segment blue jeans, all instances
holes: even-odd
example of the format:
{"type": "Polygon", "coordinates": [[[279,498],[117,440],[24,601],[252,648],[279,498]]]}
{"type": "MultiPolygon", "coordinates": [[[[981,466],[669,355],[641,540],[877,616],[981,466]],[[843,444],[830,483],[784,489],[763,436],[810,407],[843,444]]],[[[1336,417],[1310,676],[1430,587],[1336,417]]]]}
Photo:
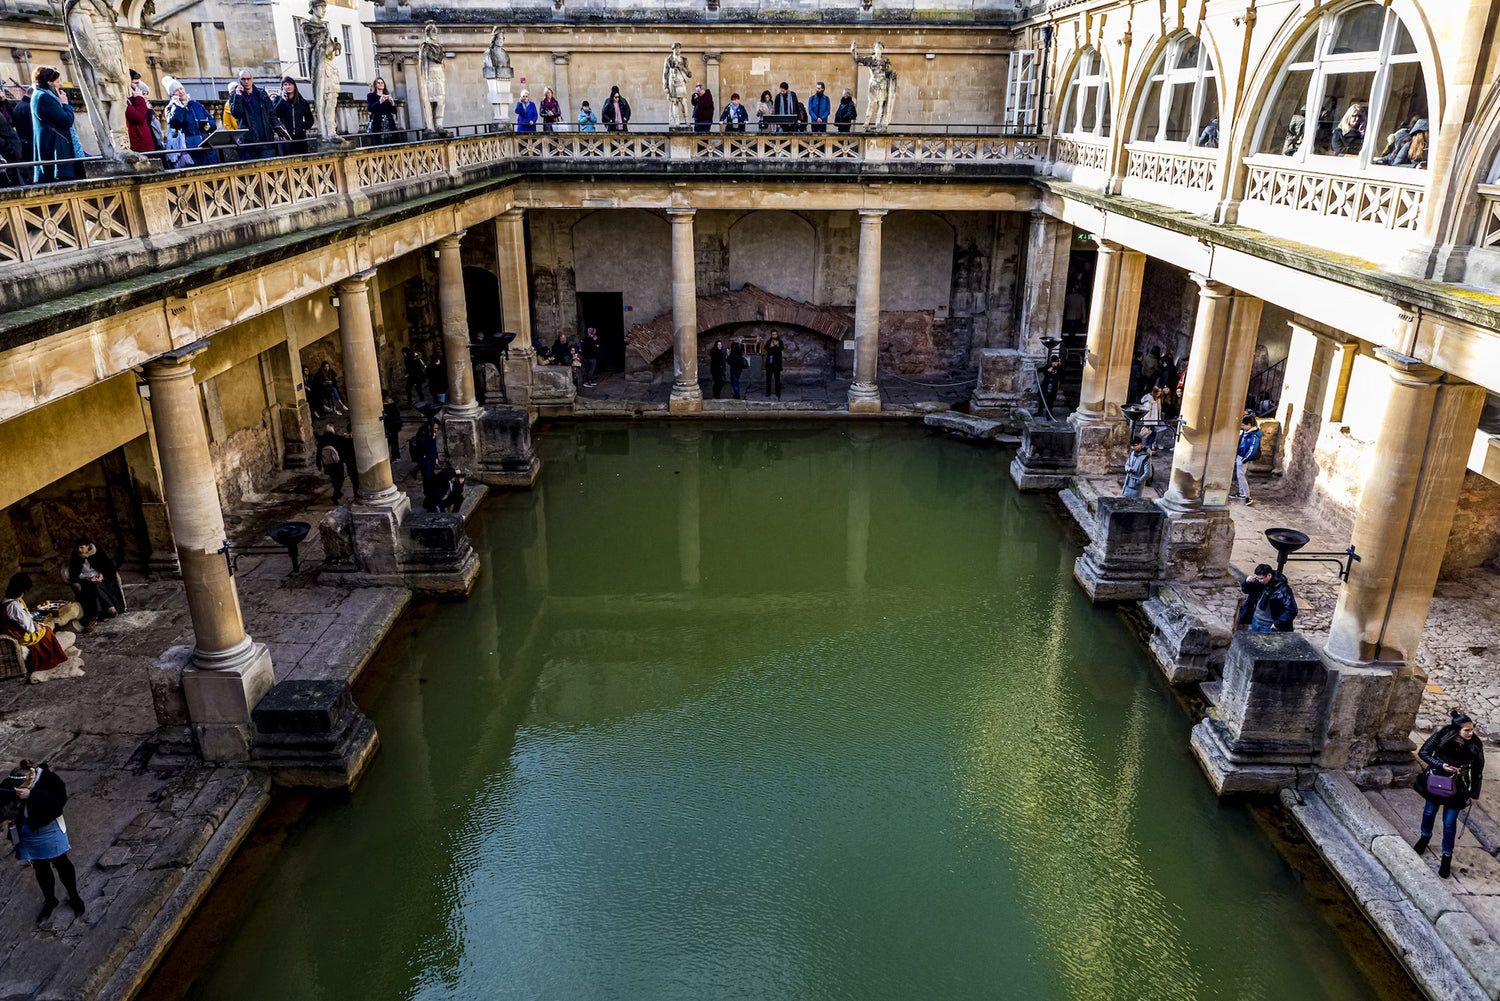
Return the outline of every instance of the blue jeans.
{"type": "Polygon", "coordinates": [[[730,378],[732,391],[735,398],[739,398],[740,394],[740,373],[736,371],[732,371],[730,378]]]}
{"type": "Polygon", "coordinates": [[[1269,624],[1263,624],[1252,621],[1250,625],[1249,631],[1257,633],[1271,633],[1275,631],[1273,625],[1269,624]]]}
{"type": "MultiPolygon", "coordinates": [[[[1444,805],[1443,830],[1441,849],[1443,855],[1452,856],[1454,849],[1457,823],[1462,809],[1444,805]]],[[[1425,806],[1421,823],[1421,835],[1430,838],[1436,813],[1439,808],[1437,804],[1429,800],[1425,806]]]]}

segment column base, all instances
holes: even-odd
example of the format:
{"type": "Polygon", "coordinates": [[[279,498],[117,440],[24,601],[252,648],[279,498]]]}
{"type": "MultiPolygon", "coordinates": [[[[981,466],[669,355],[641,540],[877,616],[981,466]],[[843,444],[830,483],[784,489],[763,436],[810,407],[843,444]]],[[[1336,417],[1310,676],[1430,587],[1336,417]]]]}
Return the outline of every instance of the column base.
{"type": "Polygon", "coordinates": [[[976,415],[1002,420],[1011,420],[1017,417],[1017,412],[1028,407],[1034,408],[1037,398],[1035,369],[1030,359],[1016,349],[983,349],[980,354],[978,379],[970,404],[970,412],[976,415]]]}
{"type": "Polygon", "coordinates": [[[249,758],[255,735],[252,719],[253,708],[276,682],[268,649],[264,645],[252,642],[234,666],[209,670],[194,665],[202,660],[201,655],[193,655],[194,664],[182,667],[180,676],[183,701],[200,754],[209,761],[243,761],[249,758]]]}
{"type": "Polygon", "coordinates": [[[1166,515],[1168,527],[1166,577],[1176,580],[1220,579],[1228,573],[1235,533],[1233,520],[1226,507],[1202,507],[1182,509],[1163,499],[1156,502],[1166,515]]]}
{"type": "Polygon", "coordinates": [[[392,573],[398,569],[403,559],[400,525],[411,511],[410,498],[403,492],[397,492],[394,502],[381,504],[355,503],[348,506],[352,531],[353,557],[356,566],[366,573],[392,573]]]}
{"type": "Polygon", "coordinates": [[[256,705],[253,718],[257,733],[251,764],[269,773],[276,785],[292,788],[353,789],[366,772],[380,743],[373,722],[354,705],[348,682],[321,680],[288,680],[279,684],[256,705]]]}
{"type": "Polygon", "coordinates": [[[535,353],[528,349],[523,350],[512,347],[503,359],[502,372],[505,400],[510,406],[529,407],[531,403],[532,369],[535,363],[535,353]]]}
{"type": "Polygon", "coordinates": [[[478,576],[479,560],[466,533],[462,514],[412,511],[404,493],[400,505],[371,507],[356,505],[334,508],[319,525],[326,561],[319,575],[320,583],[345,587],[404,586],[418,593],[462,596],[468,594],[478,576]]]}
{"type": "Polygon", "coordinates": [[[529,406],[547,416],[566,416],[571,414],[577,391],[573,382],[570,368],[561,366],[532,365],[529,406]]]}
{"type": "Polygon", "coordinates": [[[1324,710],[1330,674],[1316,650],[1298,633],[1240,633],[1235,634],[1227,657],[1217,715],[1206,718],[1193,730],[1192,748],[1218,794],[1274,792],[1280,788],[1297,785],[1300,775],[1313,770],[1324,729],[1324,710]]]}
{"type": "Polygon", "coordinates": [[[1027,420],[1022,429],[1022,443],[1010,466],[1010,475],[1017,488],[1023,492],[1054,491],[1064,489],[1076,473],[1078,435],[1075,429],[1065,421],[1027,420]]]}
{"type": "Polygon", "coordinates": [[[1332,692],[1319,764],[1324,768],[1355,772],[1358,785],[1388,785],[1394,777],[1414,773],[1416,746],[1410,738],[1428,679],[1415,667],[1402,663],[1356,665],[1344,663],[1323,650],[1320,656],[1329,673],[1329,686],[1332,692]]]}
{"type": "Polygon", "coordinates": [[[1090,543],[1075,562],[1074,575],[1094,604],[1148,599],[1162,574],[1165,516],[1153,502],[1136,498],[1102,497],[1097,502],[1096,515],[1097,524],[1090,543]]]}
{"type": "Polygon", "coordinates": [[[694,415],[703,413],[703,401],[701,389],[697,386],[688,387],[680,386],[674,383],[669,400],[669,413],[673,415],[694,415]]]}
{"type": "Polygon", "coordinates": [[[1150,653],[1170,684],[1183,685],[1202,682],[1221,675],[1232,633],[1208,614],[1199,614],[1199,610],[1188,607],[1173,588],[1163,588],[1142,604],[1142,611],[1153,628],[1148,645],[1150,653]]]}
{"type": "Polygon", "coordinates": [[[477,470],[481,453],[480,438],[480,426],[484,413],[483,409],[477,407],[471,410],[445,410],[441,418],[442,431],[449,462],[453,467],[467,472],[477,470]]]}
{"type": "Polygon", "coordinates": [[[881,402],[878,387],[872,384],[855,382],[851,386],[848,392],[848,410],[851,414],[856,413],[879,413],[881,409],[881,402]]]}
{"type": "Polygon", "coordinates": [[[1123,472],[1129,447],[1129,422],[1122,417],[1091,416],[1075,412],[1067,420],[1078,431],[1077,464],[1078,474],[1086,476],[1100,476],[1123,472]]]}

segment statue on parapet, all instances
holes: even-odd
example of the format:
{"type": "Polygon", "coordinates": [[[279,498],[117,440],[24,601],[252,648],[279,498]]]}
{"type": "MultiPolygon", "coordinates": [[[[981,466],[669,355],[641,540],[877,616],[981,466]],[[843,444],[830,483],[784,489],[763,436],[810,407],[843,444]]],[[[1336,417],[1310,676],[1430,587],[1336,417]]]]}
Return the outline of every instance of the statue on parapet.
{"type": "Polygon", "coordinates": [[[303,24],[313,75],[314,102],[317,126],[322,146],[326,148],[340,148],[350,145],[338,135],[336,117],[338,98],[341,91],[339,60],[343,53],[341,43],[333,35],[323,15],[326,8],[325,0],[311,0],[309,7],[310,18],[303,24]]]}
{"type": "Polygon", "coordinates": [[[858,54],[856,43],[851,43],[851,55],[857,65],[865,66],[869,69],[868,96],[865,131],[882,133],[887,130],[890,120],[897,75],[892,68],[889,58],[885,56],[883,44],[876,40],[871,56],[863,57],[858,54]]]}
{"type": "Polygon", "coordinates": [[[668,99],[670,124],[671,129],[687,129],[692,127],[691,120],[688,110],[689,87],[688,82],[692,75],[687,59],[681,55],[681,44],[673,42],[670,55],[664,60],[663,77],[663,87],[668,99]]]}
{"type": "Polygon", "coordinates": [[[492,107],[493,120],[497,122],[507,121],[513,101],[510,82],[515,77],[509,57],[503,46],[504,39],[502,27],[497,25],[492,28],[492,34],[483,58],[483,75],[486,81],[489,101],[492,107]]]}
{"type": "Polygon", "coordinates": [[[107,0],[64,0],[62,9],[64,26],[75,69],[76,82],[84,94],[84,102],[97,139],[101,156],[115,170],[139,170],[162,166],[131,150],[125,112],[131,93],[131,84],[117,12],[107,0]]]}
{"type": "Polygon", "coordinates": [[[424,35],[418,49],[418,85],[424,129],[431,136],[442,135],[446,103],[445,58],[444,49],[438,38],[436,21],[428,21],[424,26],[424,35]]]}

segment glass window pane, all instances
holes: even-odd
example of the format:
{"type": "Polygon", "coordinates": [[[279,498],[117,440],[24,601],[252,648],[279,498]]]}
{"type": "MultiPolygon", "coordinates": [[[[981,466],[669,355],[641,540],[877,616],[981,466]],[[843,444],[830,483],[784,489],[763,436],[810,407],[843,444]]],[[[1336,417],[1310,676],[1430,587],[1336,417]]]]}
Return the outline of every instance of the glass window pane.
{"type": "MultiPolygon", "coordinates": [[[[1417,161],[1410,148],[1411,133],[1418,131],[1427,132],[1427,94],[1421,66],[1417,63],[1403,63],[1390,66],[1390,86],[1379,129],[1373,133],[1372,142],[1378,141],[1381,147],[1376,151],[1379,162],[1402,166],[1415,165],[1417,161]]],[[[1428,137],[1424,135],[1417,145],[1424,158],[1428,137]]]]}
{"type": "Polygon", "coordinates": [[[1309,69],[1288,72],[1279,90],[1268,106],[1261,141],[1257,152],[1291,156],[1298,151],[1303,141],[1305,129],[1305,106],[1311,73],[1309,69]]]}
{"type": "Polygon", "coordinates": [[[1094,131],[1097,119],[1097,86],[1085,84],[1078,88],[1081,115],[1079,119],[1078,131],[1089,133],[1094,131]]]}
{"type": "Polygon", "coordinates": [[[1374,77],[1374,71],[1350,73],[1327,73],[1325,77],[1324,94],[1319,113],[1314,153],[1322,155],[1353,155],[1358,153],[1363,143],[1367,126],[1366,118],[1370,93],[1374,77]]]}
{"type": "Polygon", "coordinates": [[[1314,30],[1309,32],[1306,38],[1291,58],[1292,63],[1311,62],[1314,56],[1314,49],[1318,35],[1318,31],[1314,30]]]}
{"type": "Polygon", "coordinates": [[[1174,142],[1188,142],[1193,139],[1192,102],[1194,87],[1191,83],[1181,83],[1172,87],[1169,99],[1169,107],[1164,140],[1174,142]]]}
{"type": "Polygon", "coordinates": [[[1332,55],[1378,51],[1386,14],[1386,9],[1373,3],[1350,10],[1339,17],[1328,51],[1332,55]]]}
{"type": "Polygon", "coordinates": [[[1100,116],[1100,123],[1098,134],[1105,137],[1109,137],[1112,122],[1111,113],[1110,95],[1107,85],[1101,89],[1102,103],[1102,110],[1100,116]]]}
{"type": "Polygon", "coordinates": [[[1197,38],[1186,38],[1178,43],[1175,68],[1196,68],[1201,44],[1197,38]]]}
{"type": "Polygon", "coordinates": [[[1201,146],[1218,147],[1217,120],[1219,115],[1218,94],[1215,78],[1205,78],[1202,83],[1203,95],[1202,109],[1198,122],[1199,135],[1196,143],[1201,146]]]}
{"type": "Polygon", "coordinates": [[[1151,80],[1142,99],[1143,103],[1134,139],[1140,141],[1156,141],[1160,123],[1160,102],[1162,85],[1160,77],[1151,80]]]}
{"type": "Polygon", "coordinates": [[[1396,31],[1396,36],[1393,47],[1393,53],[1399,55],[1416,53],[1416,48],[1410,34],[1403,24],[1398,19],[1396,31]]]}
{"type": "Polygon", "coordinates": [[[1059,125],[1059,132],[1066,133],[1076,131],[1078,116],[1077,98],[1078,100],[1078,85],[1075,83],[1070,83],[1063,106],[1064,112],[1059,125]]]}

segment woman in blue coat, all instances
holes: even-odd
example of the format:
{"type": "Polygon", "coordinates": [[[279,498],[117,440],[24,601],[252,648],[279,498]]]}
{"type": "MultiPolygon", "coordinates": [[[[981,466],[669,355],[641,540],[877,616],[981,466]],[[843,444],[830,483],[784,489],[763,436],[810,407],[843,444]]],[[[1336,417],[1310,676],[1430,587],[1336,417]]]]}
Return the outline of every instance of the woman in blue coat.
{"type": "Polygon", "coordinates": [[[190,99],[184,86],[173,78],[163,81],[170,86],[170,100],[166,109],[169,148],[198,151],[168,157],[173,166],[182,167],[218,163],[220,159],[215,150],[198,150],[205,140],[218,127],[216,122],[199,101],[190,99]]]}
{"type": "Polygon", "coordinates": [[[538,110],[536,104],[530,100],[529,90],[522,90],[515,105],[516,121],[516,132],[535,132],[538,119],[538,110]]]}
{"type": "MultiPolygon", "coordinates": [[[[58,85],[60,73],[50,66],[40,66],[34,73],[35,86],[31,100],[34,147],[34,159],[41,161],[75,159],[74,133],[75,114],[58,85]]],[[[80,176],[77,163],[64,163],[53,165],[40,165],[35,168],[35,181],[39,183],[75,179],[80,176]]]]}

